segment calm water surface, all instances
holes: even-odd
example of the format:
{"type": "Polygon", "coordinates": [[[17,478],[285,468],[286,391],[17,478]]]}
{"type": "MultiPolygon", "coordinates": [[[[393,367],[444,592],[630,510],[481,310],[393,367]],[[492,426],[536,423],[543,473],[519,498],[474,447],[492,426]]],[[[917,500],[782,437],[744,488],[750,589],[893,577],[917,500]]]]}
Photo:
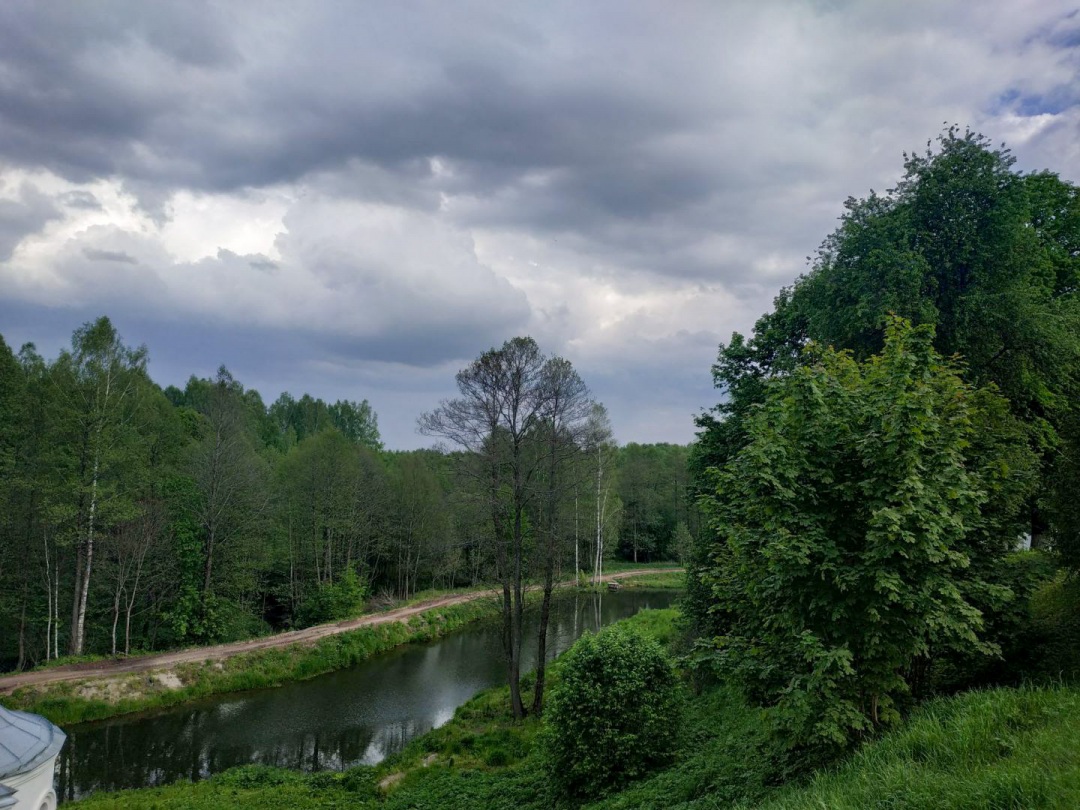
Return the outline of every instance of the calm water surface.
{"type": "MultiPolygon", "coordinates": [[[[221,696],[149,716],[121,718],[65,728],[69,736],[58,765],[59,795],[71,800],[95,791],[151,786],[182,779],[197,780],[238,765],[256,763],[311,771],[343,769],[360,764],[373,764],[402,749],[409,740],[450,720],[456,708],[482,689],[505,682],[498,622],[485,620],[431,643],[407,645],[348,669],[276,688],[221,696]]],[[[629,589],[612,593],[563,595],[556,600],[549,628],[548,649],[552,656],[565,650],[581,633],[632,615],[641,609],[668,607],[675,598],[674,592],[629,589]]],[[[526,668],[534,667],[538,616],[526,614],[526,668]]]]}

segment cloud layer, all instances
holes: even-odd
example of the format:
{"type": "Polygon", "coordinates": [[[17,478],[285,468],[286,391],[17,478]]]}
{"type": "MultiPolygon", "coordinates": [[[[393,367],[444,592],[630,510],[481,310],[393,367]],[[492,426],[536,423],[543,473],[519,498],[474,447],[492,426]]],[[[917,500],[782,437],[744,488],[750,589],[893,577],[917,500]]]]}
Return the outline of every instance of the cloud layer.
{"type": "Polygon", "coordinates": [[[66,6],[25,1],[0,6],[0,330],[11,343],[34,339],[48,355],[83,321],[107,312],[130,342],[149,344],[155,377],[167,384],[226,365],[270,399],[284,390],[372,400],[391,447],[417,446],[414,417],[452,392],[452,373],[482,350],[516,334],[532,333],[546,349],[569,356],[611,410],[620,440],[689,440],[694,411],[713,402],[708,370],[719,341],[748,328],[834,225],[844,199],[896,181],[903,151],[921,147],[949,121],[970,126],[1012,146],[1024,169],[1049,168],[1080,180],[1080,16],[1064,2],[939,3],[555,3],[522,7],[490,2],[367,4],[106,3],[66,6]]]}

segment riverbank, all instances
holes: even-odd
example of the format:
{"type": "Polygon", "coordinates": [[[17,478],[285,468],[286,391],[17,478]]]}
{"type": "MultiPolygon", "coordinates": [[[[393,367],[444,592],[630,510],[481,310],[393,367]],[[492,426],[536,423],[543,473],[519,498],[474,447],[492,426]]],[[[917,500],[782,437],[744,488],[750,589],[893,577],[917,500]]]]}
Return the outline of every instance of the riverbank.
{"type": "MultiPolygon", "coordinates": [[[[458,709],[448,723],[413,740],[399,753],[374,766],[362,766],[340,773],[306,773],[254,765],[236,768],[200,783],[179,782],[163,787],[94,795],[78,803],[81,808],[183,808],[199,810],[229,806],[275,810],[337,807],[376,808],[437,807],[504,807],[531,806],[538,797],[526,795],[531,788],[542,789],[543,773],[535,768],[535,744],[542,722],[534,717],[515,723],[508,711],[508,687],[500,686],[481,691],[458,709]],[[460,801],[446,805],[444,791],[461,792],[460,801]],[[505,794],[496,797],[488,794],[492,787],[505,794]]],[[[625,620],[665,644],[675,638],[678,610],[644,610],[625,620]]],[[[558,658],[549,669],[550,684],[559,677],[558,658]]],[[[527,674],[522,686],[532,688],[532,676],[527,674]]]]}
{"type": "MultiPolygon", "coordinates": [[[[194,649],[118,661],[101,661],[0,678],[0,691],[18,685],[2,702],[6,706],[42,714],[61,726],[169,707],[211,695],[277,686],[348,667],[405,643],[435,639],[476,620],[498,614],[500,606],[491,590],[445,595],[437,599],[349,620],[236,644],[194,649]]],[[[668,577],[671,583],[672,570],[639,569],[611,573],[608,578],[632,583],[637,577],[668,577]]]]}
{"type": "MultiPolygon", "coordinates": [[[[698,695],[688,694],[675,764],[587,807],[591,810],[705,810],[721,806],[747,810],[860,810],[867,807],[902,807],[912,810],[1019,808],[1026,810],[1068,810],[1080,806],[1080,690],[1069,688],[1000,688],[933,700],[916,711],[898,730],[869,743],[840,765],[797,780],[784,773],[760,711],[748,707],[734,691],[717,685],[698,695]]],[[[203,782],[93,796],[78,805],[89,810],[206,810],[223,807],[293,810],[348,807],[358,810],[463,810],[480,807],[496,810],[547,810],[559,806],[552,797],[537,743],[542,724],[533,718],[517,724],[508,715],[506,687],[484,691],[459,709],[450,723],[419,738],[398,755],[377,766],[311,774],[258,766],[238,767],[203,782]]],[[[658,621],[654,615],[673,611],[647,611],[628,621],[658,621]]]]}

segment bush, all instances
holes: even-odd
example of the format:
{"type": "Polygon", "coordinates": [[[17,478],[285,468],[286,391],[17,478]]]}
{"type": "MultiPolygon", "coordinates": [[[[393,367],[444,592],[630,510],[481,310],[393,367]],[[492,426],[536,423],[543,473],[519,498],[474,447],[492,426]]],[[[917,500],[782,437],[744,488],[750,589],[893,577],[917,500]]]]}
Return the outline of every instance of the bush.
{"type": "Polygon", "coordinates": [[[322,584],[307,599],[298,612],[298,618],[301,625],[312,625],[354,617],[363,612],[364,602],[368,595],[366,584],[360,580],[354,571],[350,569],[338,581],[331,584],[322,584]]]}
{"type": "Polygon", "coordinates": [[[1055,579],[1046,583],[1034,593],[1031,599],[1032,620],[1038,636],[1034,656],[1036,660],[1033,669],[1035,675],[1053,681],[1061,680],[1073,683],[1080,681],[1080,578],[1066,576],[1062,574],[1055,579]]]}
{"type": "Polygon", "coordinates": [[[631,628],[617,624],[598,633],[585,635],[561,658],[560,679],[551,692],[543,741],[546,763],[552,780],[567,797],[579,799],[599,796],[634,779],[671,760],[678,734],[678,687],[672,663],[660,645],[631,628]]]}

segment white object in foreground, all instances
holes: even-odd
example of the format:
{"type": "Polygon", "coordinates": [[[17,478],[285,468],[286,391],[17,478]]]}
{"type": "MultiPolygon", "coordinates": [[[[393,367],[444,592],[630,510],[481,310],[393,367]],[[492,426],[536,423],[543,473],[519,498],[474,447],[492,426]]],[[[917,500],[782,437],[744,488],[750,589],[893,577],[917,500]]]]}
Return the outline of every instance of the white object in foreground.
{"type": "Polygon", "coordinates": [[[0,808],[15,808],[19,810],[56,810],[57,798],[53,785],[55,761],[67,736],[57,727],[41,716],[7,709],[0,705],[0,808]]]}

